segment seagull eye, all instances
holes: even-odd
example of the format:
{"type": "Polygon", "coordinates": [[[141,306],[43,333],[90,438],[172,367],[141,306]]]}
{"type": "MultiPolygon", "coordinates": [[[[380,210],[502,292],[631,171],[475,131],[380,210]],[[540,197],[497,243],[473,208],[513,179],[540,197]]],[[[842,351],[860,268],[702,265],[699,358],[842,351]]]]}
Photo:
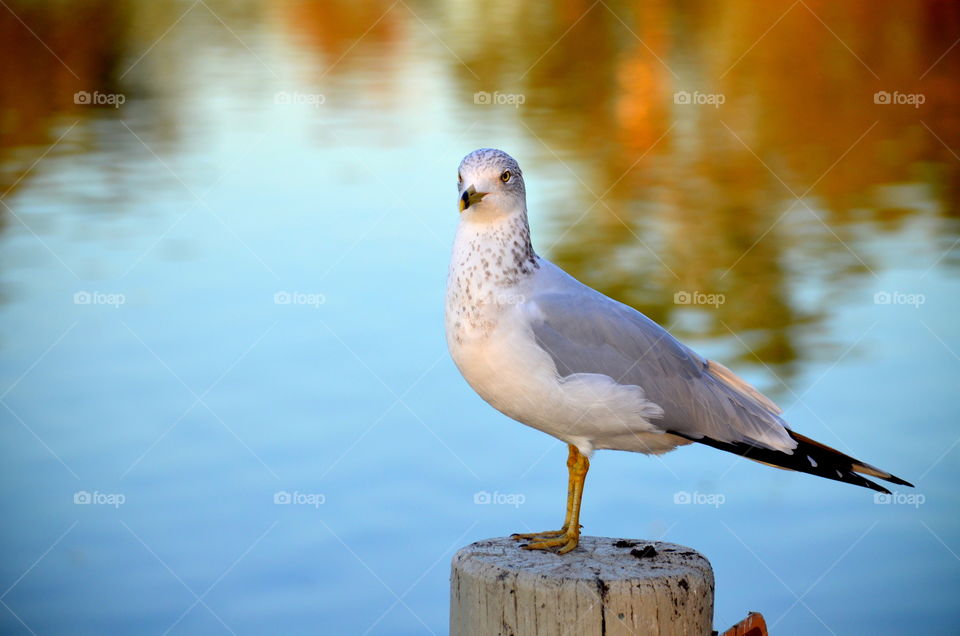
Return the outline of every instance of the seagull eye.
{"type": "Polygon", "coordinates": [[[511,178],[511,174],[509,170],[505,170],[500,176],[500,180],[504,183],[508,183],[511,178]]]}
{"type": "Polygon", "coordinates": [[[458,174],[458,184],[462,186],[463,181],[462,176],[459,172],[458,174]]]}

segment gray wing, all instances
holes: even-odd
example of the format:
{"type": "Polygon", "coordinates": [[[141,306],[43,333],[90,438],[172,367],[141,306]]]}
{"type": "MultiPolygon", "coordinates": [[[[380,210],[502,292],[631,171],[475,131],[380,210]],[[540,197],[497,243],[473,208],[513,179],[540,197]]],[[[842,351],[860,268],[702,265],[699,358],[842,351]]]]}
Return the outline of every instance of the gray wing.
{"type": "Polygon", "coordinates": [[[530,299],[530,322],[536,341],[553,359],[560,377],[581,373],[605,374],[622,385],[638,385],[645,391],[646,397],[664,409],[664,417],[651,423],[663,429],[695,439],[706,437],[724,442],[741,443],[788,452],[797,445],[790,436],[776,406],[724,367],[703,358],[681,343],[660,326],[639,312],[578,283],[572,291],[540,294],[530,299]]]}

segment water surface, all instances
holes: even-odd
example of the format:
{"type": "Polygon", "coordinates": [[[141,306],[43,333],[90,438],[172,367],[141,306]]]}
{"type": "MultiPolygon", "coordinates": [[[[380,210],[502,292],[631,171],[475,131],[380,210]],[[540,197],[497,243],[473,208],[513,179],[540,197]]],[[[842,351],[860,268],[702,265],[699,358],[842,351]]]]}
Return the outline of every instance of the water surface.
{"type": "Polygon", "coordinates": [[[0,316],[4,527],[0,629],[5,633],[238,633],[445,634],[449,559],[455,548],[480,538],[553,527],[562,513],[565,447],[494,412],[465,385],[447,355],[442,329],[443,284],[456,216],[455,167],[464,154],[481,145],[507,149],[524,166],[535,247],[583,281],[642,310],[706,355],[723,361],[780,403],[795,429],[912,480],[889,504],[853,487],[774,470],[705,448],[687,448],[660,458],[601,451],[592,463],[582,519],[588,534],[669,540],[701,550],[716,567],[716,628],[761,610],[776,634],[956,633],[960,620],[960,530],[955,485],[960,477],[958,279],[960,15],[953,5],[874,3],[496,3],[484,9],[459,2],[207,2],[10,3],[0,10],[4,71],[0,76],[0,316]]]}

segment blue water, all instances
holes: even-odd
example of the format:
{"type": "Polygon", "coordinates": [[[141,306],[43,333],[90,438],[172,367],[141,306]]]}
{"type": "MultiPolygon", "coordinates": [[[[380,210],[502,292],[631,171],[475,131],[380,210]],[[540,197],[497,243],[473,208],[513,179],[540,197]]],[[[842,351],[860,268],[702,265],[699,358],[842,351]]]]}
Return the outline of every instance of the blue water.
{"type": "MultiPolygon", "coordinates": [[[[670,299],[729,267],[712,265],[708,230],[724,218],[733,237],[743,216],[710,208],[699,217],[674,197],[737,190],[769,217],[744,237],[735,257],[794,201],[753,157],[740,158],[761,178],[732,181],[682,159],[692,133],[678,128],[613,204],[635,224],[627,232],[602,205],[582,214],[639,155],[624,144],[627,162],[600,166],[609,151],[585,139],[568,146],[550,131],[574,117],[532,86],[522,107],[474,105],[473,91],[491,87],[491,71],[466,48],[446,49],[476,28],[456,20],[457,6],[396,5],[310,17],[330,49],[305,44],[296,4],[232,9],[210,3],[239,39],[198,4],[138,64],[134,62],[191,5],[167,4],[155,21],[134,7],[117,20],[128,35],[113,74],[127,101],[118,109],[63,105],[44,115],[45,136],[5,148],[8,192],[2,198],[0,314],[3,557],[0,561],[0,631],[11,634],[204,633],[444,634],[447,628],[449,559],[456,549],[478,539],[557,526],[565,494],[565,446],[498,414],[469,389],[446,354],[442,318],[445,273],[456,219],[455,167],[476,146],[503,146],[524,166],[535,246],[592,284],[641,305],[707,355],[720,358],[781,403],[796,430],[897,473],[917,485],[880,504],[870,491],[760,466],[705,447],[689,447],[659,458],[603,451],[593,461],[581,515],[585,533],[666,540],[697,548],[715,566],[717,629],[760,610],[775,634],[956,633],[960,625],[960,523],[957,383],[960,376],[955,208],[949,198],[952,158],[931,146],[901,174],[868,176],[850,216],[830,216],[832,191],[807,196],[809,207],[787,213],[742,279],[733,274],[723,309],[676,307],[670,299]],[[885,291],[922,295],[923,304],[876,304],[874,294],[885,291]],[[324,104],[277,103],[277,92],[323,95],[324,104]],[[761,346],[770,333],[785,337],[790,346],[761,346]],[[861,210],[898,210],[891,222],[861,210]],[[367,41],[360,34],[389,8],[367,41]],[[781,278],[759,284],[775,264],[781,278]],[[455,57],[478,69],[478,82],[455,57]],[[484,492],[500,503],[476,504],[484,492]]],[[[821,157],[793,185],[800,195],[867,125],[821,157]]],[[[577,56],[577,37],[558,44],[556,58],[577,56]]],[[[43,37],[40,8],[26,16],[43,37]]],[[[671,126],[669,118],[640,151],[671,126]]],[[[4,107],[26,111],[25,98],[4,107]]],[[[47,72],[65,77],[55,59],[47,72]]]]}

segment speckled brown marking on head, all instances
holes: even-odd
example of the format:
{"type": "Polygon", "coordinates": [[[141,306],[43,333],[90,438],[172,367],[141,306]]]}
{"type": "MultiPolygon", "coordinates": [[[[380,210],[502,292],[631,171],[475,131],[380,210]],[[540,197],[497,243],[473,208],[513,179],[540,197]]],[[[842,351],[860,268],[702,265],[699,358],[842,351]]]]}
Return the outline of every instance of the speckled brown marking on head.
{"type": "Polygon", "coordinates": [[[499,169],[509,170],[516,175],[522,177],[522,172],[520,167],[516,160],[504,151],[497,149],[487,148],[483,148],[474,151],[469,154],[462,160],[458,170],[461,174],[466,171],[490,165],[497,165],[499,169]]]}

